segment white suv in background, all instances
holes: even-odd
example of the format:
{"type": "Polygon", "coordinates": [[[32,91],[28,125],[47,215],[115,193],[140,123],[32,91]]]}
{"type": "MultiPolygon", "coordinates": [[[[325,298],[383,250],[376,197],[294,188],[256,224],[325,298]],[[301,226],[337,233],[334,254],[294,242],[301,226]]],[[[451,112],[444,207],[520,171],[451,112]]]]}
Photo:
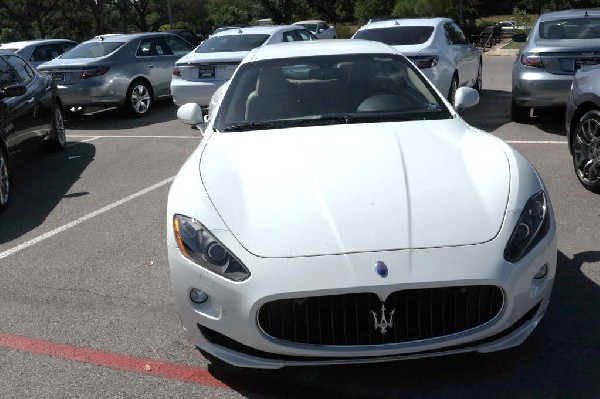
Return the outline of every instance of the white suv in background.
{"type": "Polygon", "coordinates": [[[453,103],[455,93],[458,87],[469,86],[481,92],[482,82],[482,52],[469,42],[459,27],[451,18],[425,18],[423,19],[401,19],[373,22],[360,28],[352,38],[379,41],[391,46],[399,51],[413,62],[437,88],[444,95],[453,103]]]}
{"type": "Polygon", "coordinates": [[[299,25],[289,25],[285,26],[260,26],[230,29],[214,34],[194,50],[177,61],[173,69],[172,78],[170,88],[174,103],[179,106],[188,103],[196,103],[204,107],[208,106],[212,96],[221,85],[230,79],[237,67],[248,52],[254,48],[275,43],[312,40],[318,39],[309,30],[299,25]]]}

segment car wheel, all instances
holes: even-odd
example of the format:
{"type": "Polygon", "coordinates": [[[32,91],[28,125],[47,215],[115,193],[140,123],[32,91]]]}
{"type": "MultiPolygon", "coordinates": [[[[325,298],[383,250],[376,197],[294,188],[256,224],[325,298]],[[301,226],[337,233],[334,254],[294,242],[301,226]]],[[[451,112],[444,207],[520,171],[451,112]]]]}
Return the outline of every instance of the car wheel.
{"type": "Polygon", "coordinates": [[[9,173],[8,162],[8,158],[3,148],[0,146],[0,212],[7,208],[9,201],[10,178],[9,173]]]}
{"type": "Polygon", "coordinates": [[[448,96],[447,98],[451,105],[454,105],[454,100],[456,92],[458,88],[458,78],[456,73],[455,73],[452,78],[449,90],[448,96]]]}
{"type": "Polygon", "coordinates": [[[482,63],[479,64],[478,72],[474,88],[480,93],[481,93],[482,89],[482,63]]]}
{"type": "Polygon", "coordinates": [[[595,193],[600,193],[600,111],[596,110],[592,110],[584,114],[579,121],[575,131],[572,143],[572,152],[574,168],[576,174],[581,184],[587,189],[595,193]]]}
{"type": "Polygon", "coordinates": [[[66,134],[65,130],[64,121],[61,109],[59,106],[55,106],[51,126],[49,145],[50,150],[58,152],[65,148],[66,140],[66,134]]]}
{"type": "Polygon", "coordinates": [[[520,123],[525,123],[529,122],[530,116],[530,107],[522,106],[517,104],[514,100],[512,100],[511,111],[513,121],[520,123]]]}
{"type": "Polygon", "coordinates": [[[152,105],[152,97],[151,90],[148,84],[140,79],[132,83],[127,93],[125,107],[126,111],[131,115],[135,117],[141,117],[146,115],[149,111],[152,105]]]}
{"type": "Polygon", "coordinates": [[[65,116],[69,119],[76,119],[81,117],[84,113],[86,108],[82,106],[74,106],[67,109],[65,109],[65,116]]]}

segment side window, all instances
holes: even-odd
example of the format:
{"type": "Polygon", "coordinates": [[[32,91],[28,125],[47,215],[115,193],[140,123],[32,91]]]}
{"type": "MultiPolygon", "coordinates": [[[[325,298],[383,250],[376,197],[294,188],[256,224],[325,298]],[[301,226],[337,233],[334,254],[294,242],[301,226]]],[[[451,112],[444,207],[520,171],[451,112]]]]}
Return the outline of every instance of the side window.
{"type": "Polygon", "coordinates": [[[76,46],[76,44],[74,43],[70,43],[70,42],[68,43],[60,43],[59,46],[62,52],[61,53],[61,54],[66,52],[76,46]]]}
{"type": "Polygon", "coordinates": [[[160,56],[173,55],[172,51],[163,39],[159,37],[155,38],[145,39],[141,41],[137,51],[136,55],[141,57],[152,56],[160,56]]]}
{"type": "Polygon", "coordinates": [[[298,41],[298,39],[294,33],[294,31],[290,31],[283,33],[283,37],[282,41],[285,42],[289,42],[298,41]]]}
{"type": "Polygon", "coordinates": [[[169,36],[164,39],[172,54],[177,55],[184,55],[188,53],[193,50],[193,46],[192,46],[184,40],[176,36],[169,36]]]}
{"type": "Polygon", "coordinates": [[[314,39],[313,38],[313,36],[309,31],[305,30],[298,30],[297,33],[300,37],[302,41],[306,41],[314,39]]]}
{"type": "Polygon", "coordinates": [[[22,84],[27,85],[34,79],[35,73],[31,67],[22,59],[16,56],[8,56],[7,59],[8,63],[14,68],[21,80],[22,84]]]}
{"type": "Polygon", "coordinates": [[[453,42],[456,44],[468,44],[468,42],[465,36],[460,28],[454,23],[451,24],[452,32],[453,30],[455,37],[454,35],[453,42]]]}
{"type": "Polygon", "coordinates": [[[21,83],[18,77],[14,71],[7,63],[4,59],[0,57],[0,88],[4,88],[11,85],[19,84],[21,83]]]}
{"type": "Polygon", "coordinates": [[[444,23],[444,31],[445,31],[448,43],[448,44],[453,45],[451,44],[456,44],[453,39],[454,37],[454,33],[452,28],[450,25],[450,23],[446,23],[445,25],[444,23]]]}

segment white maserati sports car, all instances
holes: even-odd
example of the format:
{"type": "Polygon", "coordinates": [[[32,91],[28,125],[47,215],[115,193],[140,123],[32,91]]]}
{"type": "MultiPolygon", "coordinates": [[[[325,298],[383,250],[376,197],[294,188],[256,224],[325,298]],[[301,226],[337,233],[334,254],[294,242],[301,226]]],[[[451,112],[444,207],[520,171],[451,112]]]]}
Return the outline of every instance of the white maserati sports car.
{"type": "Polygon", "coordinates": [[[524,157],[500,139],[469,126],[457,112],[478,102],[479,94],[472,88],[460,87],[451,105],[411,62],[393,48],[375,41],[337,40],[278,44],[252,49],[223,90],[208,123],[197,104],[182,105],[177,117],[201,130],[204,139],[182,167],[170,189],[167,212],[168,257],[174,293],[183,325],[192,343],[210,358],[240,367],[279,368],[283,366],[380,362],[467,352],[492,352],[521,344],[541,320],[548,307],[556,270],[557,248],[556,225],[548,193],[538,173],[524,157]]]}

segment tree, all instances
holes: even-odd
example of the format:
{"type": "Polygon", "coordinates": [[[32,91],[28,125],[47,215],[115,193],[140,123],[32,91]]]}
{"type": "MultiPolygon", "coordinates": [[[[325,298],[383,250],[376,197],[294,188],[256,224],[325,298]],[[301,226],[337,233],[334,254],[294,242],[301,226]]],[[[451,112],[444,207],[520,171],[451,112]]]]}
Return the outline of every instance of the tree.
{"type": "Polygon", "coordinates": [[[355,0],[354,16],[359,22],[363,23],[372,18],[377,16],[390,15],[392,12],[394,5],[394,0],[355,0]]]}

